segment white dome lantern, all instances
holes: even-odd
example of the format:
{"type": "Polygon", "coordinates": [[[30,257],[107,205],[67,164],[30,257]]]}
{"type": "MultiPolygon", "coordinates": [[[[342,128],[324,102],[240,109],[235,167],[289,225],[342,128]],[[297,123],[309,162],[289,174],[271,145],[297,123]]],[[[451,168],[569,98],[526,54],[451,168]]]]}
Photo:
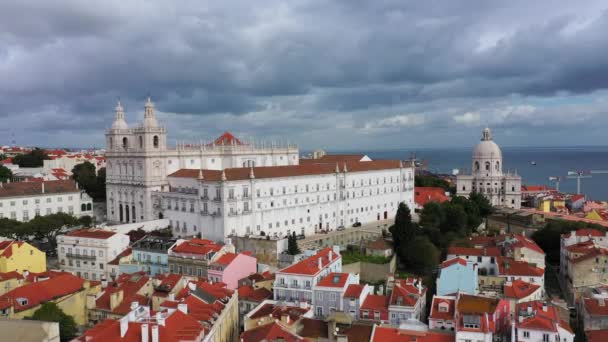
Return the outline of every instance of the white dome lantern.
{"type": "Polygon", "coordinates": [[[492,175],[498,175],[502,174],[502,153],[500,148],[492,139],[492,134],[490,129],[486,127],[483,131],[481,140],[475,147],[473,151],[473,164],[472,169],[474,173],[482,173],[492,175]]]}
{"type": "Polygon", "coordinates": [[[115,109],[115,119],[113,123],[111,128],[114,129],[122,130],[124,129],[128,129],[128,125],[125,120],[124,115],[124,109],[121,104],[119,100],[115,109]]]}

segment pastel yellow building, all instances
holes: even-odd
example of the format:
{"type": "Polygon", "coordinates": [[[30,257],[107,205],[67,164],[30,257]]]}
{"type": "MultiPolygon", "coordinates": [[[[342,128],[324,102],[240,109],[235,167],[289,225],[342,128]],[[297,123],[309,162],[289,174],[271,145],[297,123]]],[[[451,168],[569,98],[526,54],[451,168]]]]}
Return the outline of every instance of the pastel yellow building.
{"type": "Polygon", "coordinates": [[[0,273],[0,295],[1,295],[11,290],[21,286],[24,284],[24,278],[19,272],[14,271],[12,272],[0,273]]]}
{"type": "Polygon", "coordinates": [[[0,318],[15,319],[21,319],[33,315],[35,311],[39,309],[41,305],[46,302],[53,302],[59,306],[66,314],[72,316],[78,325],[85,325],[87,316],[86,299],[88,294],[99,293],[101,287],[99,282],[90,282],[67,273],[60,273],[56,274],[50,274],[48,279],[38,279],[38,281],[21,286],[6,293],[0,296],[0,318]]]}
{"type": "Polygon", "coordinates": [[[33,246],[26,242],[20,241],[7,240],[0,242],[0,272],[5,273],[15,271],[22,273],[25,270],[36,273],[45,272],[46,270],[46,254],[33,246]]]}
{"type": "Polygon", "coordinates": [[[584,217],[587,219],[601,221],[605,221],[604,217],[599,213],[595,210],[594,210],[590,212],[584,217]]]}

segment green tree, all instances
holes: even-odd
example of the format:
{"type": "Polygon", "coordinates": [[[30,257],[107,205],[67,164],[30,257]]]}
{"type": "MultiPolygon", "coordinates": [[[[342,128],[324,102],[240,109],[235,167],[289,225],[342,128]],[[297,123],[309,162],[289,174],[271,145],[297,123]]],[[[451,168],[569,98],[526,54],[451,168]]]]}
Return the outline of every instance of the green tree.
{"type": "Polygon", "coordinates": [[[419,225],[426,229],[439,228],[444,220],[444,216],[443,207],[439,203],[431,201],[424,205],[423,209],[421,210],[420,215],[419,225]]]}
{"type": "Polygon", "coordinates": [[[32,317],[28,318],[32,320],[54,322],[58,322],[59,324],[60,337],[61,341],[69,341],[74,338],[78,330],[74,318],[64,313],[62,309],[52,302],[46,302],[41,305],[40,308],[35,311],[32,317]]]}
{"type": "Polygon", "coordinates": [[[0,161],[3,160],[7,159],[6,155],[1,153],[0,154],[0,161]]]}
{"type": "Polygon", "coordinates": [[[411,269],[421,274],[428,275],[436,268],[439,262],[440,252],[434,244],[425,236],[418,236],[407,243],[407,247],[404,252],[405,252],[406,265],[411,269]]]}
{"type": "Polygon", "coordinates": [[[20,240],[25,238],[28,234],[27,235],[26,229],[23,229],[23,224],[18,221],[6,218],[0,218],[0,236],[10,239],[16,239],[20,240]]]}
{"type": "Polygon", "coordinates": [[[482,218],[480,214],[480,209],[477,204],[477,203],[470,200],[461,196],[457,196],[451,199],[452,204],[461,206],[464,210],[466,214],[467,218],[467,225],[469,232],[476,230],[480,226],[482,222],[482,218]]]}
{"type": "Polygon", "coordinates": [[[79,219],[78,217],[78,223],[84,227],[91,227],[93,222],[93,218],[91,216],[87,215],[83,216],[82,215],[79,219]]]}
{"type": "Polygon", "coordinates": [[[13,163],[18,165],[21,167],[43,167],[43,161],[50,159],[42,149],[36,148],[27,154],[18,155],[13,158],[13,163]]]}
{"type": "Polygon", "coordinates": [[[97,201],[105,201],[106,197],[106,168],[100,168],[97,173],[96,183],[97,183],[96,189],[96,193],[93,199],[97,201]]]}
{"type": "Polygon", "coordinates": [[[11,179],[13,175],[11,170],[6,167],[2,165],[0,165],[0,182],[6,182],[6,181],[11,179]]]}
{"type": "Polygon", "coordinates": [[[298,244],[295,231],[292,234],[288,236],[288,246],[287,253],[291,255],[296,255],[301,253],[301,251],[298,245],[298,244]]]}
{"type": "Polygon", "coordinates": [[[489,201],[485,196],[481,194],[476,192],[472,192],[469,196],[469,200],[474,203],[477,207],[479,211],[480,216],[483,218],[486,218],[495,211],[493,207],[489,201]]]}
{"type": "Polygon", "coordinates": [[[56,236],[61,232],[63,228],[75,226],[78,224],[78,220],[74,217],[65,213],[58,213],[44,216],[37,216],[31,220],[23,224],[29,233],[39,239],[46,238],[53,250],[56,246],[56,236]]]}
{"type": "Polygon", "coordinates": [[[407,264],[407,256],[406,251],[408,242],[412,240],[418,234],[418,228],[412,221],[410,209],[403,201],[399,204],[395,219],[395,223],[388,229],[393,238],[393,245],[394,249],[403,264],[407,264]]]}
{"type": "Polygon", "coordinates": [[[467,224],[468,218],[466,213],[460,205],[456,205],[449,202],[443,202],[442,205],[445,218],[440,227],[442,233],[450,232],[451,231],[460,234],[464,234],[467,230],[467,224]]]}
{"type": "Polygon", "coordinates": [[[85,161],[86,162],[75,165],[72,170],[73,178],[78,184],[80,188],[86,191],[89,196],[94,197],[97,191],[97,177],[95,167],[91,162],[85,161]]]}
{"type": "Polygon", "coordinates": [[[415,187],[439,187],[443,188],[446,192],[450,192],[452,194],[456,194],[456,188],[449,182],[435,175],[431,174],[419,174],[421,175],[416,175],[415,180],[415,187]]]}

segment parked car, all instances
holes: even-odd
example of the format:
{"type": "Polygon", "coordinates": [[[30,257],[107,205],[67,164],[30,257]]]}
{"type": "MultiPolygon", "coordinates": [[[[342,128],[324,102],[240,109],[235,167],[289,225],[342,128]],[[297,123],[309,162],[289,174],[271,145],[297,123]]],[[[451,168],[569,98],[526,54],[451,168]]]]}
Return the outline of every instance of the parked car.
{"type": "Polygon", "coordinates": [[[336,228],[338,229],[335,230],[340,231],[345,230],[345,227],[342,225],[336,228]]]}
{"type": "Polygon", "coordinates": [[[353,227],[360,227],[362,225],[361,222],[355,222],[353,225],[353,227]]]}

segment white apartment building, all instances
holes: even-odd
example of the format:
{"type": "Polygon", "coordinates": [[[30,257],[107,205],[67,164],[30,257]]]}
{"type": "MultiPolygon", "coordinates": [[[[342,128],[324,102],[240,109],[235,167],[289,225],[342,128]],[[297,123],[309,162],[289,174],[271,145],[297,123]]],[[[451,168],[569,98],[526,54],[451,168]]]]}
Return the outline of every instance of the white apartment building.
{"type": "Polygon", "coordinates": [[[159,210],[154,210],[151,195],[152,191],[157,191],[167,184],[167,176],[182,168],[217,170],[228,168],[260,166],[298,165],[299,151],[296,145],[287,144],[243,142],[228,132],[211,142],[200,142],[193,144],[180,143],[174,148],[167,147],[167,131],[156,121],[153,103],[149,98],[145,105],[143,123],[130,127],[125,120],[124,110],[119,102],[116,108],[115,120],[106,133],[106,150],[107,218],[112,223],[122,223],[146,221],[159,218],[159,210]]]}
{"type": "Polygon", "coordinates": [[[7,218],[24,222],[28,221],[36,216],[42,216],[62,212],[78,217],[88,215],[93,216],[93,200],[83,191],[79,190],[77,184],[72,180],[59,180],[55,181],[43,181],[0,183],[0,218],[7,218]]]}
{"type": "Polygon", "coordinates": [[[512,342],[524,341],[539,342],[551,342],[555,341],[562,342],[574,342],[575,335],[568,323],[561,318],[558,308],[549,303],[538,301],[529,302],[518,304],[516,310],[517,320],[513,325],[513,332],[511,338],[512,342]]]}
{"type": "Polygon", "coordinates": [[[72,231],[64,235],[57,236],[57,254],[61,270],[70,272],[85,279],[94,280],[111,279],[110,275],[111,271],[107,264],[114,259],[129,246],[129,236],[111,231],[100,229],[91,228],[72,231]]]}
{"type": "MultiPolygon", "coordinates": [[[[333,248],[328,247],[321,250],[317,253],[301,261],[276,272],[273,288],[274,300],[289,302],[293,303],[302,302],[312,304],[313,288],[324,278],[331,273],[340,273],[342,270],[342,261],[338,245],[333,248]]],[[[317,315],[323,315],[322,312],[317,315]]]]}
{"type": "Polygon", "coordinates": [[[299,235],[312,235],[322,230],[331,230],[359,223],[364,224],[393,217],[400,202],[404,202],[412,209],[414,202],[414,170],[410,165],[397,160],[378,160],[373,161],[334,163],[307,163],[298,165],[265,167],[229,168],[222,170],[211,170],[181,169],[168,176],[169,185],[152,193],[155,208],[161,216],[169,219],[174,230],[174,236],[182,237],[200,234],[206,238],[221,242],[226,236],[235,235],[239,236],[256,235],[286,236],[294,232],[299,235]]]}

